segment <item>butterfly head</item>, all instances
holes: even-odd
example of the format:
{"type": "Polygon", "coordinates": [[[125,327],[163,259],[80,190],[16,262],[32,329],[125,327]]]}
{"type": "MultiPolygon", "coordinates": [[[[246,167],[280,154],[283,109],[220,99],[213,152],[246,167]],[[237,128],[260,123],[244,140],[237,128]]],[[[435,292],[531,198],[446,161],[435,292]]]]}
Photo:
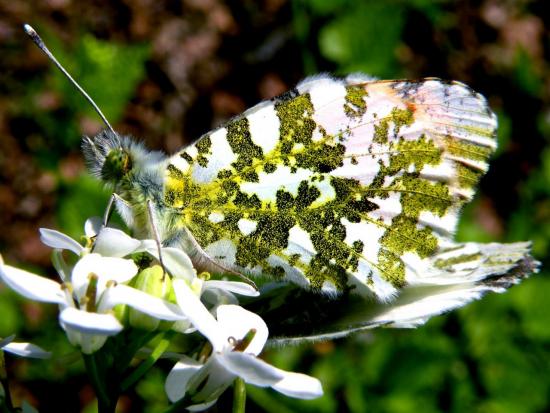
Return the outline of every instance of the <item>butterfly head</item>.
{"type": "Polygon", "coordinates": [[[122,137],[115,133],[109,130],[104,130],[97,135],[92,139],[87,136],[83,137],[82,148],[86,163],[89,170],[92,174],[106,183],[114,186],[132,172],[133,162],[131,151],[131,141],[126,137],[122,137]]]}
{"type": "Polygon", "coordinates": [[[101,172],[101,176],[104,181],[117,181],[121,179],[131,171],[132,167],[132,161],[130,156],[123,148],[119,148],[110,151],[105,158],[101,172]]]}
{"type": "Polygon", "coordinates": [[[166,158],[163,153],[147,151],[141,143],[128,136],[123,136],[107,128],[92,138],[85,136],[82,141],[82,149],[87,167],[91,174],[101,180],[116,192],[120,194],[134,185],[139,184],[143,193],[160,191],[162,179],[162,165],[166,158]]]}

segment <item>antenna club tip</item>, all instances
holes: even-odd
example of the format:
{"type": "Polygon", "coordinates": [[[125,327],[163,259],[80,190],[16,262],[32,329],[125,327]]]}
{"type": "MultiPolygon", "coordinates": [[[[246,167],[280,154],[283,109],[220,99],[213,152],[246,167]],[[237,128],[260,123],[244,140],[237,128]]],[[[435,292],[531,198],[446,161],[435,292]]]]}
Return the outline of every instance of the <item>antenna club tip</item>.
{"type": "Polygon", "coordinates": [[[33,27],[26,23],[23,26],[23,28],[27,34],[32,35],[36,35],[36,31],[33,28],[33,27]]]}

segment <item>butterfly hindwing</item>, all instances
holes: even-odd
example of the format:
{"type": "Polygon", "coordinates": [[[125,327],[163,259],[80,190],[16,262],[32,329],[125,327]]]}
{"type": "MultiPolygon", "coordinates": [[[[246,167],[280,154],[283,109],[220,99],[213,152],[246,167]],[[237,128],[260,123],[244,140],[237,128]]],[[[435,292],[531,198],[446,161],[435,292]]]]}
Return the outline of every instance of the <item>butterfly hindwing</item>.
{"type": "Polygon", "coordinates": [[[205,252],[224,267],[248,274],[261,274],[330,293],[352,289],[366,295],[374,293],[380,300],[393,296],[398,288],[421,279],[436,252],[453,244],[451,238],[461,205],[473,196],[475,184],[487,168],[487,159],[496,147],[495,135],[496,119],[483,97],[460,83],[429,79],[414,81],[374,81],[361,74],[342,79],[320,76],[307,79],[285,95],[259,104],[205,136],[170,159],[165,178],[165,204],[174,212],[171,219],[186,227],[205,252]]]}

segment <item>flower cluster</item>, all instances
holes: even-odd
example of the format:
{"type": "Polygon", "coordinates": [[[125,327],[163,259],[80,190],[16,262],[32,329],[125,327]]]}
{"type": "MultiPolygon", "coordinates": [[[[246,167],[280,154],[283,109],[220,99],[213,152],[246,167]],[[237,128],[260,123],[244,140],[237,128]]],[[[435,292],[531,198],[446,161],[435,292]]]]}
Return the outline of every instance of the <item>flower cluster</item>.
{"type": "MultiPolygon", "coordinates": [[[[20,294],[33,300],[59,304],[59,322],[71,343],[80,348],[85,355],[91,355],[100,350],[110,337],[132,328],[151,332],[163,328],[182,334],[203,337],[199,342],[202,349],[193,357],[178,354],[178,361],[166,379],[166,392],[172,402],[182,401],[191,410],[201,410],[210,407],[230,384],[239,376],[247,383],[262,387],[270,387],[288,396],[307,399],[322,395],[321,384],[317,379],[301,374],[284,371],[270,365],[258,358],[268,338],[268,327],[259,316],[239,306],[237,295],[256,296],[259,292],[248,283],[210,279],[202,274],[197,274],[189,257],[179,248],[163,247],[159,250],[154,240],[138,240],[117,229],[101,226],[100,221],[91,219],[85,225],[85,247],[65,234],[49,229],[41,229],[41,241],[54,249],[52,261],[59,275],[60,283],[0,262],[0,277],[4,283],[20,294]],[[64,256],[63,250],[74,254],[73,258],[64,256]],[[162,259],[162,267],[156,264],[162,259]]],[[[17,346],[3,339],[5,351],[15,350],[17,346]]]]}

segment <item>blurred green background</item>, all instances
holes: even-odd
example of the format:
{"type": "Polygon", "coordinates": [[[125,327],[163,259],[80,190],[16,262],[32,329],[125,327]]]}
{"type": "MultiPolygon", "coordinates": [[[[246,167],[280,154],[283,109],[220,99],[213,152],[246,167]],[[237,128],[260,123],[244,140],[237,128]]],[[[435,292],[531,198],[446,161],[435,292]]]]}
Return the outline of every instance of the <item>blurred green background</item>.
{"type": "MultiPolygon", "coordinates": [[[[6,262],[53,276],[48,249],[40,244],[36,230],[40,227],[58,228],[78,238],[85,218],[102,213],[109,194],[87,175],[79,149],[80,135],[97,133],[103,127],[93,111],[27,38],[21,28],[23,22],[34,24],[56,55],[96,101],[119,132],[139,137],[151,148],[173,152],[215,126],[260,101],[290,89],[304,76],[320,72],[346,73],[360,71],[383,78],[414,78],[432,76],[461,80],[486,96],[499,118],[499,149],[473,203],[465,209],[457,236],[460,240],[493,241],[533,240],[533,253],[543,264],[542,271],[501,296],[493,294],[457,312],[436,318],[417,330],[379,330],[331,342],[268,351],[264,355],[277,366],[314,375],[323,381],[326,395],[315,401],[294,401],[269,390],[249,388],[248,412],[293,412],[550,412],[550,280],[548,272],[550,241],[550,3],[546,1],[434,1],[270,0],[254,1],[188,0],[159,2],[152,0],[95,1],[50,0],[41,2],[0,0],[0,249],[6,262]]],[[[54,350],[61,358],[51,363],[8,358],[13,393],[18,400],[26,399],[43,412],[93,411],[93,396],[78,358],[57,325],[55,306],[27,302],[0,285],[0,337],[12,334],[54,350]]],[[[171,363],[161,362],[134,391],[121,400],[119,412],[158,412],[167,405],[162,383],[171,363]]],[[[213,411],[227,411],[231,399],[227,395],[213,411]]]]}

